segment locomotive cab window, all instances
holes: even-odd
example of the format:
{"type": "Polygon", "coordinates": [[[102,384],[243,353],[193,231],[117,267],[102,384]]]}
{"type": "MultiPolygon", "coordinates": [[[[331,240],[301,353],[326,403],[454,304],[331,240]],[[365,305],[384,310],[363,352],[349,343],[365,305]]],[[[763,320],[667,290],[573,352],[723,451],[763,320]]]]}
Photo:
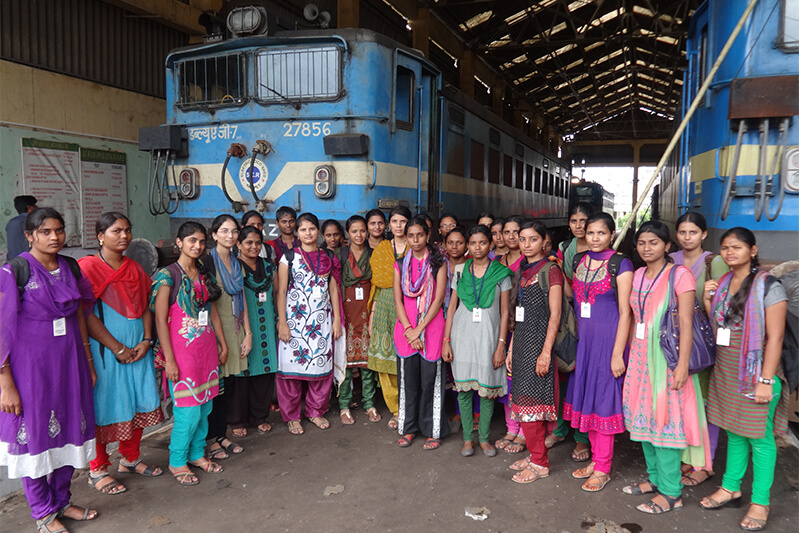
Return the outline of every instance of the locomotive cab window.
{"type": "Polygon", "coordinates": [[[798,28],[798,13],[800,10],[800,0],[783,0],[781,3],[781,15],[778,38],[776,43],[778,48],[785,53],[798,53],[798,39],[799,35],[798,28]]]}
{"type": "Polygon", "coordinates": [[[414,126],[413,114],[414,104],[414,83],[415,79],[414,72],[402,66],[398,66],[396,70],[395,101],[395,107],[394,109],[396,126],[401,129],[409,130],[413,130],[414,126]]]}
{"type": "Polygon", "coordinates": [[[246,100],[245,57],[242,53],[235,53],[211,57],[193,59],[181,61],[176,64],[177,71],[178,105],[182,107],[203,106],[230,106],[243,104],[246,100]]]}
{"type": "Polygon", "coordinates": [[[333,45],[328,46],[312,46],[276,48],[259,51],[256,57],[257,67],[257,99],[263,103],[294,103],[299,101],[334,100],[340,96],[341,58],[340,47],[333,45]]]}

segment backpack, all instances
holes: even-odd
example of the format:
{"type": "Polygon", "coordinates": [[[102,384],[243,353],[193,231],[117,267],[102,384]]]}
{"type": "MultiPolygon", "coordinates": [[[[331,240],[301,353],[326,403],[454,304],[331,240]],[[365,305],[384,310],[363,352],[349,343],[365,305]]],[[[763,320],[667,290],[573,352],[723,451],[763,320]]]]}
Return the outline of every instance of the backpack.
{"type": "Polygon", "coordinates": [[[705,259],[705,280],[706,282],[713,279],[712,274],[712,263],[720,254],[709,254],[705,259]]]}
{"type": "MultiPolygon", "coordinates": [[[[608,271],[611,277],[610,284],[614,292],[617,305],[619,305],[616,278],[619,272],[622,261],[628,257],[620,252],[616,252],[608,259],[608,271]]],[[[588,252],[588,251],[575,253],[572,263],[572,268],[573,274],[574,276],[581,261],[588,252]]]]}
{"type": "MultiPolygon", "coordinates": [[[[18,256],[10,260],[8,263],[12,268],[15,278],[20,301],[22,300],[26,285],[30,277],[30,263],[24,257],[18,256]]],[[[76,280],[79,280],[82,274],[78,263],[74,258],[67,256],[61,256],[66,260],[72,273],[76,280]]]]}
{"type": "MultiPolygon", "coordinates": [[[[565,292],[562,292],[561,318],[557,335],[553,347],[553,351],[555,352],[559,373],[568,373],[574,370],[576,358],[578,337],[577,334],[577,320],[572,306],[568,303],[565,292]]],[[[541,289],[545,294],[549,295],[550,286],[549,283],[549,271],[541,270],[538,275],[538,281],[541,289]]]]}

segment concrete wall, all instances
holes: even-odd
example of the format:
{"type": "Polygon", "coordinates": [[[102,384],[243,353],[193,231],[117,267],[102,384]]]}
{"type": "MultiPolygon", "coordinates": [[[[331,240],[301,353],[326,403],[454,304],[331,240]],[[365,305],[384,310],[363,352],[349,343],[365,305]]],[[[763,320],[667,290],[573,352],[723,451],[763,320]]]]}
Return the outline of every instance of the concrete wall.
{"type": "MultiPolygon", "coordinates": [[[[138,127],[155,126],[165,123],[166,104],[163,100],[5,61],[0,62],[0,175],[0,262],[4,261],[7,249],[5,226],[9,219],[16,215],[11,199],[22,192],[21,152],[21,138],[26,137],[75,143],[85,147],[122,151],[127,154],[127,193],[129,201],[128,213],[133,225],[135,237],[144,237],[154,242],[169,237],[169,220],[167,216],[152,217],[147,208],[147,174],[149,155],[137,149],[138,127]]],[[[19,480],[8,480],[4,468],[0,468],[0,498],[22,488],[19,480]]],[[[80,249],[70,249],[70,255],[85,255],[80,249]]]]}
{"type": "Polygon", "coordinates": [[[147,208],[147,174],[149,154],[138,151],[138,127],[161,125],[165,122],[166,104],[163,100],[5,61],[0,62],[0,179],[0,259],[4,259],[7,248],[5,226],[9,219],[16,215],[11,199],[22,192],[21,153],[20,138],[27,137],[75,143],[85,147],[121,151],[127,153],[128,210],[134,229],[134,236],[146,238],[154,242],[169,237],[169,221],[167,216],[152,217],[147,208]]]}

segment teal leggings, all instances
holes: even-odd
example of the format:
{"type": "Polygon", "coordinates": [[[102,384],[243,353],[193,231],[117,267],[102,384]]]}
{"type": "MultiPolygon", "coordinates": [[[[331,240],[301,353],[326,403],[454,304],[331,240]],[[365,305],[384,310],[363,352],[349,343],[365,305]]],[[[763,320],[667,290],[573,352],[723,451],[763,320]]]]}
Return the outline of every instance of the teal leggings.
{"type": "MultiPolygon", "coordinates": [[[[468,391],[462,391],[458,393],[458,397],[464,441],[473,442],[473,390],[468,391]]],[[[480,397],[480,417],[478,425],[478,430],[479,442],[488,442],[490,430],[491,421],[496,400],[484,397],[480,397]]]]}
{"type": "Polygon", "coordinates": [[[659,492],[665,495],[675,498],[680,498],[682,489],[681,478],[681,458],[683,449],[679,448],[673,448],[657,447],[649,442],[642,442],[642,446],[645,458],[650,483],[656,486],[659,492]]]}
{"type": "Polygon", "coordinates": [[[169,463],[172,468],[179,468],[185,466],[190,461],[196,461],[202,459],[205,454],[205,442],[208,429],[208,417],[212,409],[212,400],[201,405],[186,407],[173,407],[174,422],[169,447],[169,463]]]}
{"type": "Polygon", "coordinates": [[[759,439],[748,438],[727,430],[728,440],[727,459],[726,470],[722,480],[722,488],[734,492],[741,490],[741,483],[750,461],[750,453],[752,449],[753,469],[753,478],[751,502],[760,505],[769,505],[771,487],[773,483],[776,464],[777,450],[773,432],[773,424],[776,407],[780,398],[781,388],[781,381],[777,380],[773,387],[773,398],[770,404],[766,426],[765,436],[759,439]]]}

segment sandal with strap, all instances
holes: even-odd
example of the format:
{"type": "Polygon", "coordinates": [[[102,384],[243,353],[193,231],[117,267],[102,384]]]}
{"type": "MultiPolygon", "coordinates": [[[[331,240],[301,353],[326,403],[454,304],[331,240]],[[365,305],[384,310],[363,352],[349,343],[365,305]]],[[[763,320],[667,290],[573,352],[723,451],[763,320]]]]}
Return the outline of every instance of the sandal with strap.
{"type": "Polygon", "coordinates": [[[180,485],[185,486],[191,486],[196,485],[200,482],[193,472],[187,468],[187,470],[183,471],[172,472],[173,476],[180,485]]]}
{"type": "Polygon", "coordinates": [[[256,427],[258,433],[260,434],[264,434],[268,433],[272,430],[272,426],[271,424],[267,422],[263,422],[256,427]]]}
{"type": "Polygon", "coordinates": [[[351,425],[355,424],[355,420],[350,411],[350,409],[343,409],[340,413],[340,419],[342,424],[347,425],[351,425]]]}
{"type": "Polygon", "coordinates": [[[70,502],[62,508],[57,512],[57,517],[60,519],[64,518],[76,521],[87,521],[94,520],[98,515],[97,511],[87,508],[82,507],[75,505],[70,502]],[[72,517],[66,514],[67,510],[71,508],[76,508],[82,515],[78,518],[72,517]],[[90,516],[91,513],[95,513],[91,517],[90,516]]]}
{"type": "Polygon", "coordinates": [[[729,507],[732,508],[740,508],[742,503],[741,498],[742,498],[741,493],[738,497],[734,497],[735,492],[730,491],[722,487],[719,488],[730,496],[728,499],[720,502],[708,496],[702,499],[699,503],[700,507],[705,510],[712,510],[729,507]],[[711,504],[704,504],[703,501],[707,501],[711,504]]]}
{"type": "Polygon", "coordinates": [[[657,486],[648,480],[640,483],[623,487],[622,492],[626,494],[633,495],[642,495],[657,492],[657,486]],[[645,485],[650,487],[647,489],[641,489],[645,485]]]}
{"type": "Polygon", "coordinates": [[[593,474],[594,470],[595,463],[593,462],[588,465],[577,470],[572,473],[572,477],[576,479],[585,479],[589,478],[593,474]]]}
{"type": "Polygon", "coordinates": [[[408,434],[400,437],[396,442],[397,446],[403,448],[410,447],[415,437],[415,434],[408,434]]]}
{"type": "Polygon", "coordinates": [[[154,477],[159,476],[164,472],[159,467],[152,465],[146,465],[146,468],[141,472],[136,469],[137,466],[142,463],[141,459],[137,459],[133,464],[127,465],[120,462],[118,470],[119,473],[136,474],[146,477],[154,477]]]}
{"type": "Polygon", "coordinates": [[[523,470],[512,476],[512,480],[516,483],[523,484],[528,484],[543,478],[549,477],[549,468],[539,467],[531,463],[529,463],[527,467],[523,470]],[[531,471],[534,475],[534,477],[526,479],[522,478],[521,476],[524,470],[531,471]]]}
{"type": "Polygon", "coordinates": [[[380,414],[375,407],[370,407],[372,408],[367,409],[366,414],[368,415],[370,423],[375,423],[379,422],[383,419],[382,418],[380,414]]]}
{"type": "Polygon", "coordinates": [[[521,471],[526,469],[530,464],[530,457],[526,457],[526,458],[515,462],[511,464],[508,468],[515,471],[521,471]]]}
{"type": "Polygon", "coordinates": [[[111,477],[107,472],[97,477],[94,476],[90,473],[88,477],[88,484],[104,494],[111,495],[116,495],[121,494],[127,491],[128,489],[111,477]],[[109,478],[112,480],[101,487],[98,486],[98,483],[105,478],[109,478]],[[114,491],[120,487],[122,489],[114,491]]]}
{"type": "Polygon", "coordinates": [[[231,456],[221,447],[217,448],[213,448],[209,447],[208,450],[208,455],[209,459],[217,461],[226,459],[231,456]]]}
{"type": "Polygon", "coordinates": [[[288,421],[287,426],[290,434],[295,435],[300,435],[304,434],[304,430],[299,420],[288,421]]]}
{"type": "Polygon", "coordinates": [[[38,519],[35,521],[37,529],[37,533],[68,533],[67,529],[63,527],[56,530],[50,530],[49,527],[57,518],[57,513],[51,513],[51,514],[41,519],[38,519]]]}
{"type": "Polygon", "coordinates": [[[427,438],[425,443],[424,443],[422,448],[427,451],[434,450],[439,448],[441,444],[441,440],[439,439],[431,438],[427,438]]]}
{"type": "Polygon", "coordinates": [[[594,471],[587,480],[581,487],[581,489],[587,492],[592,492],[592,493],[601,491],[611,480],[611,478],[609,474],[594,471]]]}
{"type": "Polygon", "coordinates": [[[227,439],[227,437],[222,437],[218,439],[217,438],[216,443],[220,445],[220,447],[230,454],[240,454],[244,452],[244,448],[236,443],[227,439]],[[225,446],[224,441],[228,440],[229,444],[225,446]]]}
{"type": "Polygon", "coordinates": [[[217,463],[215,463],[206,458],[201,459],[196,461],[190,461],[189,465],[190,464],[194,466],[199,468],[207,473],[219,473],[223,472],[224,468],[217,463]]]}
{"type": "Polygon", "coordinates": [[[506,453],[514,454],[523,452],[526,448],[526,442],[525,438],[521,436],[517,436],[511,443],[506,445],[503,449],[506,453]],[[521,442],[517,442],[517,439],[522,439],[521,442]]]}
{"type": "Polygon", "coordinates": [[[701,470],[694,470],[687,474],[681,476],[681,483],[686,486],[695,486],[699,485],[714,476],[714,472],[708,472],[710,471],[699,469],[701,470]],[[703,477],[699,479],[694,474],[701,474],[703,477]]]}
{"type": "Polygon", "coordinates": [[[330,424],[328,420],[321,416],[311,417],[307,419],[317,427],[322,430],[326,430],[330,428],[330,424]]]}
{"type": "Polygon", "coordinates": [[[740,528],[746,531],[761,531],[766,527],[768,519],[770,509],[770,505],[764,505],[753,503],[751,501],[751,506],[756,506],[765,508],[767,512],[767,518],[763,519],[754,518],[747,513],[740,524],[740,528]],[[746,526],[744,522],[748,520],[756,526],[750,527],[746,526]]]}
{"type": "Polygon", "coordinates": [[[674,510],[684,508],[680,497],[673,497],[660,493],[657,495],[664,498],[667,503],[668,507],[664,508],[653,500],[643,503],[635,508],[639,511],[648,514],[662,514],[674,510]]]}
{"type": "Polygon", "coordinates": [[[389,429],[397,430],[399,427],[399,421],[397,415],[393,415],[389,421],[387,425],[389,429]]]}

